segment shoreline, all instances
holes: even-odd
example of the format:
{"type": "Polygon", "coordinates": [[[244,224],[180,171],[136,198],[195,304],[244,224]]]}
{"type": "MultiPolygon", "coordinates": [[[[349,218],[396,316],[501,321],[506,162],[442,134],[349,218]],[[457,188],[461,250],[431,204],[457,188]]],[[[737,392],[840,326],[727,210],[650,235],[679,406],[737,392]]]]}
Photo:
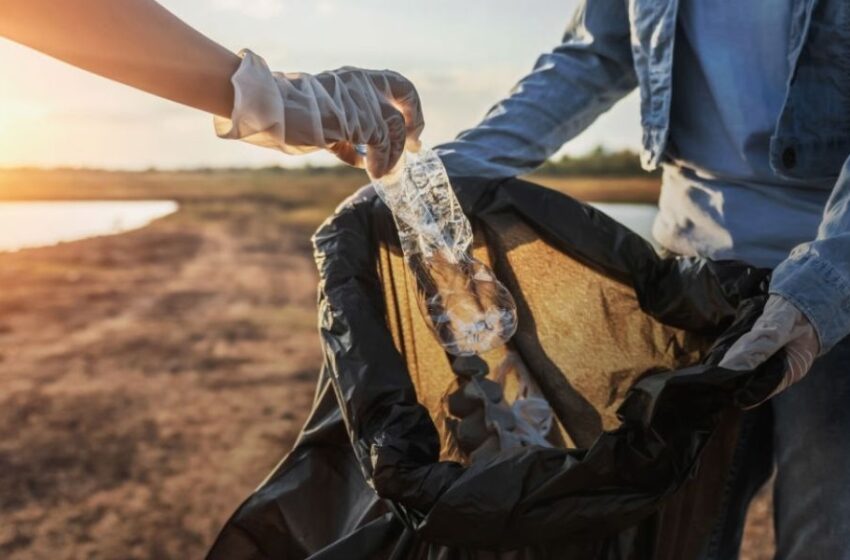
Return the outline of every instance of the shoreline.
{"type": "Polygon", "coordinates": [[[162,219],[179,211],[179,204],[171,200],[145,200],[123,201],[95,200],[43,200],[39,201],[0,201],[0,254],[34,248],[47,247],[104,236],[121,234],[145,227],[158,219],[162,219]],[[47,229],[40,227],[41,222],[51,224],[47,229]]]}

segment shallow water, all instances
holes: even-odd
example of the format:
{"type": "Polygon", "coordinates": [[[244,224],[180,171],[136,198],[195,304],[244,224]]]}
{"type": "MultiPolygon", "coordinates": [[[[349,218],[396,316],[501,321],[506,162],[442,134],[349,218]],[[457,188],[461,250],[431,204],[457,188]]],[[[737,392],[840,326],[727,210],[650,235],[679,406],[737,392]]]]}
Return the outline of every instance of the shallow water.
{"type": "Polygon", "coordinates": [[[599,203],[593,202],[591,205],[623,224],[649,241],[656,245],[651,235],[652,224],[658,212],[657,206],[649,204],[627,203],[599,203]]]}
{"type": "Polygon", "coordinates": [[[12,251],[24,248],[43,246],[98,236],[115,234],[143,227],[158,218],[171,214],[179,208],[176,202],[167,200],[148,200],[144,201],[72,201],[0,202],[0,251],[12,251]]]}
{"type": "MultiPolygon", "coordinates": [[[[178,208],[177,202],[165,200],[149,200],[145,201],[76,201],[0,202],[0,251],[10,251],[26,248],[50,245],[97,236],[115,234],[143,227],[152,221],[175,212],[178,208]]],[[[590,203],[595,207],[617,220],[650,241],[652,224],[658,209],[651,204],[617,203],[590,203]]]]}

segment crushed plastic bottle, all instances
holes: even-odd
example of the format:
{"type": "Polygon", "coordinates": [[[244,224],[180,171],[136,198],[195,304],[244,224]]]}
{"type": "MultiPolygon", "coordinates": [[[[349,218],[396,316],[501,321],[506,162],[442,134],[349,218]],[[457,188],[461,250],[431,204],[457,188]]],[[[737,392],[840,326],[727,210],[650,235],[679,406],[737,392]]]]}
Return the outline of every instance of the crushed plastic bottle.
{"type": "Polygon", "coordinates": [[[391,174],[373,182],[374,189],[393,214],[405,260],[416,280],[420,296],[419,306],[441,344],[448,353],[459,356],[479,354],[504,344],[513,336],[517,327],[516,305],[510,293],[488,267],[470,255],[473,236],[471,224],[464,214],[454,193],[444,166],[435,151],[423,150],[417,154],[406,152],[401,163],[391,174]]]}

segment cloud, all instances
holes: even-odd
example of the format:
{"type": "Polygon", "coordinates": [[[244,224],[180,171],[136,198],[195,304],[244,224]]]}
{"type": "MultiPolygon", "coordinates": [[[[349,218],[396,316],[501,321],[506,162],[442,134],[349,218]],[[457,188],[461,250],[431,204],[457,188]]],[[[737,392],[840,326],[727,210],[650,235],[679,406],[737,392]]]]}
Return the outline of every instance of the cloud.
{"type": "Polygon", "coordinates": [[[252,18],[263,19],[279,15],[284,12],[285,4],[283,0],[214,0],[213,5],[217,10],[235,12],[252,18]]]}
{"type": "Polygon", "coordinates": [[[90,106],[81,106],[73,108],[55,108],[38,116],[47,122],[64,126],[101,125],[131,126],[138,125],[146,126],[153,124],[161,127],[165,122],[172,124],[180,120],[194,119],[200,116],[198,112],[183,106],[157,100],[140,107],[127,106],[103,109],[90,106]]]}
{"type": "Polygon", "coordinates": [[[440,70],[424,71],[413,71],[406,74],[420,91],[438,91],[455,95],[492,97],[506,95],[511,87],[525,74],[524,67],[513,65],[498,65],[494,64],[487,68],[476,68],[448,67],[440,70]]]}

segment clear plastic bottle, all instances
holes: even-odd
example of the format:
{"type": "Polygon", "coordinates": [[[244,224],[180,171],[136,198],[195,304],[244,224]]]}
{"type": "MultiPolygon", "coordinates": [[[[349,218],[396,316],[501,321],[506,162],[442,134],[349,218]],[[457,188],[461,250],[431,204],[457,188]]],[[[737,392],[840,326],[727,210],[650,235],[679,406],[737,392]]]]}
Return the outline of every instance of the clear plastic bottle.
{"type": "Polygon", "coordinates": [[[517,325],[516,305],[511,295],[488,267],[470,255],[473,236],[471,224],[463,212],[452,188],[444,166],[434,151],[423,150],[418,153],[406,152],[401,163],[391,174],[373,182],[376,191],[393,214],[405,260],[418,283],[420,308],[444,349],[451,354],[461,356],[479,354],[503,344],[515,333],[517,325]]]}

